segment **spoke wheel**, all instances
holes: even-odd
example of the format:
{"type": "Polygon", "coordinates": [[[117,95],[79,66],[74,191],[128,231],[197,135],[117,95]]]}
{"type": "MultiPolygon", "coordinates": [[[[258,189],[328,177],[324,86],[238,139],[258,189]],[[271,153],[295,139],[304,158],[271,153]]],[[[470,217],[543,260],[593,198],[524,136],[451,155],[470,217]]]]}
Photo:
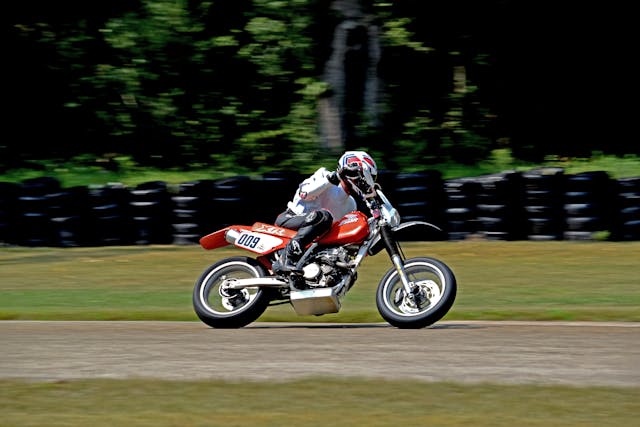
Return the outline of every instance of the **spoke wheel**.
{"type": "Polygon", "coordinates": [[[235,328],[242,327],[254,321],[265,311],[270,299],[262,288],[231,289],[228,285],[235,279],[263,277],[267,275],[266,271],[257,261],[247,257],[233,257],[215,263],[202,273],[194,288],[193,299],[194,310],[200,319],[209,326],[219,328],[235,328]]]}
{"type": "Polygon", "coordinates": [[[392,325],[401,328],[421,328],[432,324],[439,320],[449,311],[456,297],[457,287],[456,279],[450,268],[440,261],[430,258],[413,258],[405,261],[404,266],[410,284],[411,292],[406,291],[397,271],[393,268],[388,271],[379,284],[376,295],[376,303],[381,316],[392,325]]]}

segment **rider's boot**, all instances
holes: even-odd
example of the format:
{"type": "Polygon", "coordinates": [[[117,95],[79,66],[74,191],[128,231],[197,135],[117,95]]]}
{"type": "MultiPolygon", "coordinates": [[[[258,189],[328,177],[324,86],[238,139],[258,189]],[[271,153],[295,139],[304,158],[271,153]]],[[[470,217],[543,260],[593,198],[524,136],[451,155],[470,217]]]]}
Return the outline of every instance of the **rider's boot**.
{"type": "Polygon", "coordinates": [[[303,253],[300,243],[297,239],[292,239],[285,248],[284,253],[281,259],[278,263],[274,264],[274,271],[277,273],[301,273],[303,270],[298,269],[296,265],[300,259],[303,253]]]}

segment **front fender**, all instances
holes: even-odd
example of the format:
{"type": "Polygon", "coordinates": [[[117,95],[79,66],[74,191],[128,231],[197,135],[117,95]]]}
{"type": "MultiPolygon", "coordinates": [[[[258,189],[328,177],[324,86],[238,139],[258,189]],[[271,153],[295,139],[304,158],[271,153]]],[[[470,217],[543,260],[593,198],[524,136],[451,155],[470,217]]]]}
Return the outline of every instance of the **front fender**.
{"type": "MultiPolygon", "coordinates": [[[[442,229],[435,225],[424,221],[410,221],[408,222],[402,223],[393,229],[393,236],[396,241],[440,241],[445,239],[445,233],[442,229]]],[[[378,253],[385,247],[380,235],[377,235],[369,250],[369,255],[374,255],[378,253]]]]}

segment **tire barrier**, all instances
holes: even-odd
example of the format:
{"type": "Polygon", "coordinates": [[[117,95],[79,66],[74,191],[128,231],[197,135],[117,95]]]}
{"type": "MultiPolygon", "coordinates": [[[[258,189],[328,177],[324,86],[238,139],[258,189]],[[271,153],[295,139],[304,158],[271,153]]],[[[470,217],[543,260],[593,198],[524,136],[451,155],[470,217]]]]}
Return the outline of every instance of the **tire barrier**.
{"type": "Polygon", "coordinates": [[[92,243],[90,236],[91,213],[89,207],[89,192],[87,187],[78,186],[69,188],[62,189],[58,192],[47,195],[48,210],[53,234],[53,246],[70,247],[87,246],[92,243]]]}
{"type": "Polygon", "coordinates": [[[526,238],[526,224],[523,209],[523,195],[524,197],[522,174],[515,172],[505,172],[484,176],[473,179],[479,184],[476,209],[477,233],[488,240],[520,240],[526,238]]]}
{"type": "Polygon", "coordinates": [[[262,175],[262,179],[255,184],[258,189],[258,194],[254,198],[256,207],[256,211],[253,220],[257,218],[263,222],[274,222],[277,216],[286,209],[288,203],[293,197],[298,185],[304,177],[295,172],[281,171],[272,171],[262,175]]]}
{"type": "Polygon", "coordinates": [[[564,229],[563,198],[564,178],[564,170],[557,168],[546,168],[530,171],[522,174],[524,190],[524,212],[526,224],[526,239],[531,240],[560,240],[564,229]]]}
{"type": "Polygon", "coordinates": [[[447,232],[449,240],[464,240],[477,233],[477,196],[480,191],[480,185],[472,180],[466,178],[456,179],[444,181],[445,200],[445,228],[447,232]]]}
{"type": "Polygon", "coordinates": [[[565,228],[563,234],[564,240],[591,240],[596,233],[610,230],[615,198],[614,187],[607,173],[600,171],[585,172],[567,176],[565,181],[564,204],[564,210],[565,228]]]}
{"type": "Polygon", "coordinates": [[[196,180],[179,184],[171,197],[172,203],[172,212],[173,244],[178,245],[198,244],[199,238],[213,230],[208,229],[209,223],[208,221],[210,208],[207,204],[208,197],[213,194],[213,180],[196,180]]]}
{"type": "Polygon", "coordinates": [[[112,183],[100,186],[89,186],[88,205],[90,212],[90,226],[91,230],[87,237],[92,242],[91,246],[131,245],[135,243],[133,221],[130,205],[131,198],[131,194],[128,188],[122,184],[118,183],[112,183]]]}
{"type": "Polygon", "coordinates": [[[214,181],[213,186],[213,197],[207,201],[207,206],[208,216],[207,223],[211,231],[225,227],[234,223],[254,223],[257,217],[255,212],[251,210],[258,205],[254,200],[256,188],[251,187],[253,183],[249,176],[235,176],[214,181]]]}
{"type": "Polygon", "coordinates": [[[625,241],[640,240],[640,177],[620,179],[616,180],[616,204],[614,212],[612,239],[625,241]]]}
{"type": "Polygon", "coordinates": [[[21,184],[17,202],[18,211],[17,224],[16,222],[18,232],[17,243],[22,246],[53,246],[57,244],[55,233],[51,219],[50,211],[51,195],[57,194],[61,189],[60,183],[56,179],[48,177],[25,179],[21,184]]]}
{"type": "MultiPolygon", "coordinates": [[[[197,244],[201,236],[233,223],[272,222],[286,206],[302,177],[295,173],[274,170],[258,178],[239,176],[215,180],[198,180],[171,186],[162,181],[147,182],[132,188],[119,183],[96,186],[63,188],[54,178],[35,178],[16,183],[0,182],[0,245],[73,247],[86,246],[167,244],[184,245],[197,244]]],[[[493,240],[587,240],[607,238],[611,240],[640,240],[640,177],[613,180],[604,172],[587,172],[570,175],[555,167],[522,172],[511,171],[477,177],[443,180],[439,172],[427,171],[397,174],[381,170],[379,181],[390,199],[398,209],[404,222],[416,220],[429,222],[443,229],[445,233],[410,236],[411,240],[462,240],[478,236],[493,240]]]]}
{"type": "Polygon", "coordinates": [[[0,245],[16,244],[17,242],[18,231],[16,226],[18,210],[17,207],[17,203],[19,191],[19,185],[14,183],[0,182],[0,245]]]}
{"type": "Polygon", "coordinates": [[[133,236],[135,243],[140,245],[151,244],[168,244],[173,242],[173,236],[171,222],[171,202],[167,184],[162,181],[153,181],[138,185],[134,189],[130,190],[131,194],[130,205],[130,213],[133,220],[133,236]]]}
{"type": "MultiPolygon", "coordinates": [[[[441,173],[437,171],[426,170],[412,173],[402,173],[395,175],[391,186],[384,187],[393,189],[389,197],[400,213],[402,222],[417,221],[423,221],[436,225],[445,231],[445,207],[446,195],[444,189],[444,184],[441,173]]],[[[434,236],[434,239],[446,239],[446,233],[434,236]]],[[[416,236],[416,240],[422,240],[422,236],[416,236]]]]}

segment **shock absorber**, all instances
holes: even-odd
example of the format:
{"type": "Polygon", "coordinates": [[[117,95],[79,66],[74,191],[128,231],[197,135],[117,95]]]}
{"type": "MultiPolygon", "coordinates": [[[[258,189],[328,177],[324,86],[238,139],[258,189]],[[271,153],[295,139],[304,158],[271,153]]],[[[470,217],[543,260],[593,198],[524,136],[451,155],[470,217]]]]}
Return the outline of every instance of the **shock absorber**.
{"type": "Polygon", "coordinates": [[[390,258],[399,276],[403,286],[406,296],[412,300],[413,300],[413,296],[412,287],[404,268],[404,260],[401,254],[397,243],[393,237],[392,232],[388,224],[386,224],[381,227],[381,235],[390,258]]]}

